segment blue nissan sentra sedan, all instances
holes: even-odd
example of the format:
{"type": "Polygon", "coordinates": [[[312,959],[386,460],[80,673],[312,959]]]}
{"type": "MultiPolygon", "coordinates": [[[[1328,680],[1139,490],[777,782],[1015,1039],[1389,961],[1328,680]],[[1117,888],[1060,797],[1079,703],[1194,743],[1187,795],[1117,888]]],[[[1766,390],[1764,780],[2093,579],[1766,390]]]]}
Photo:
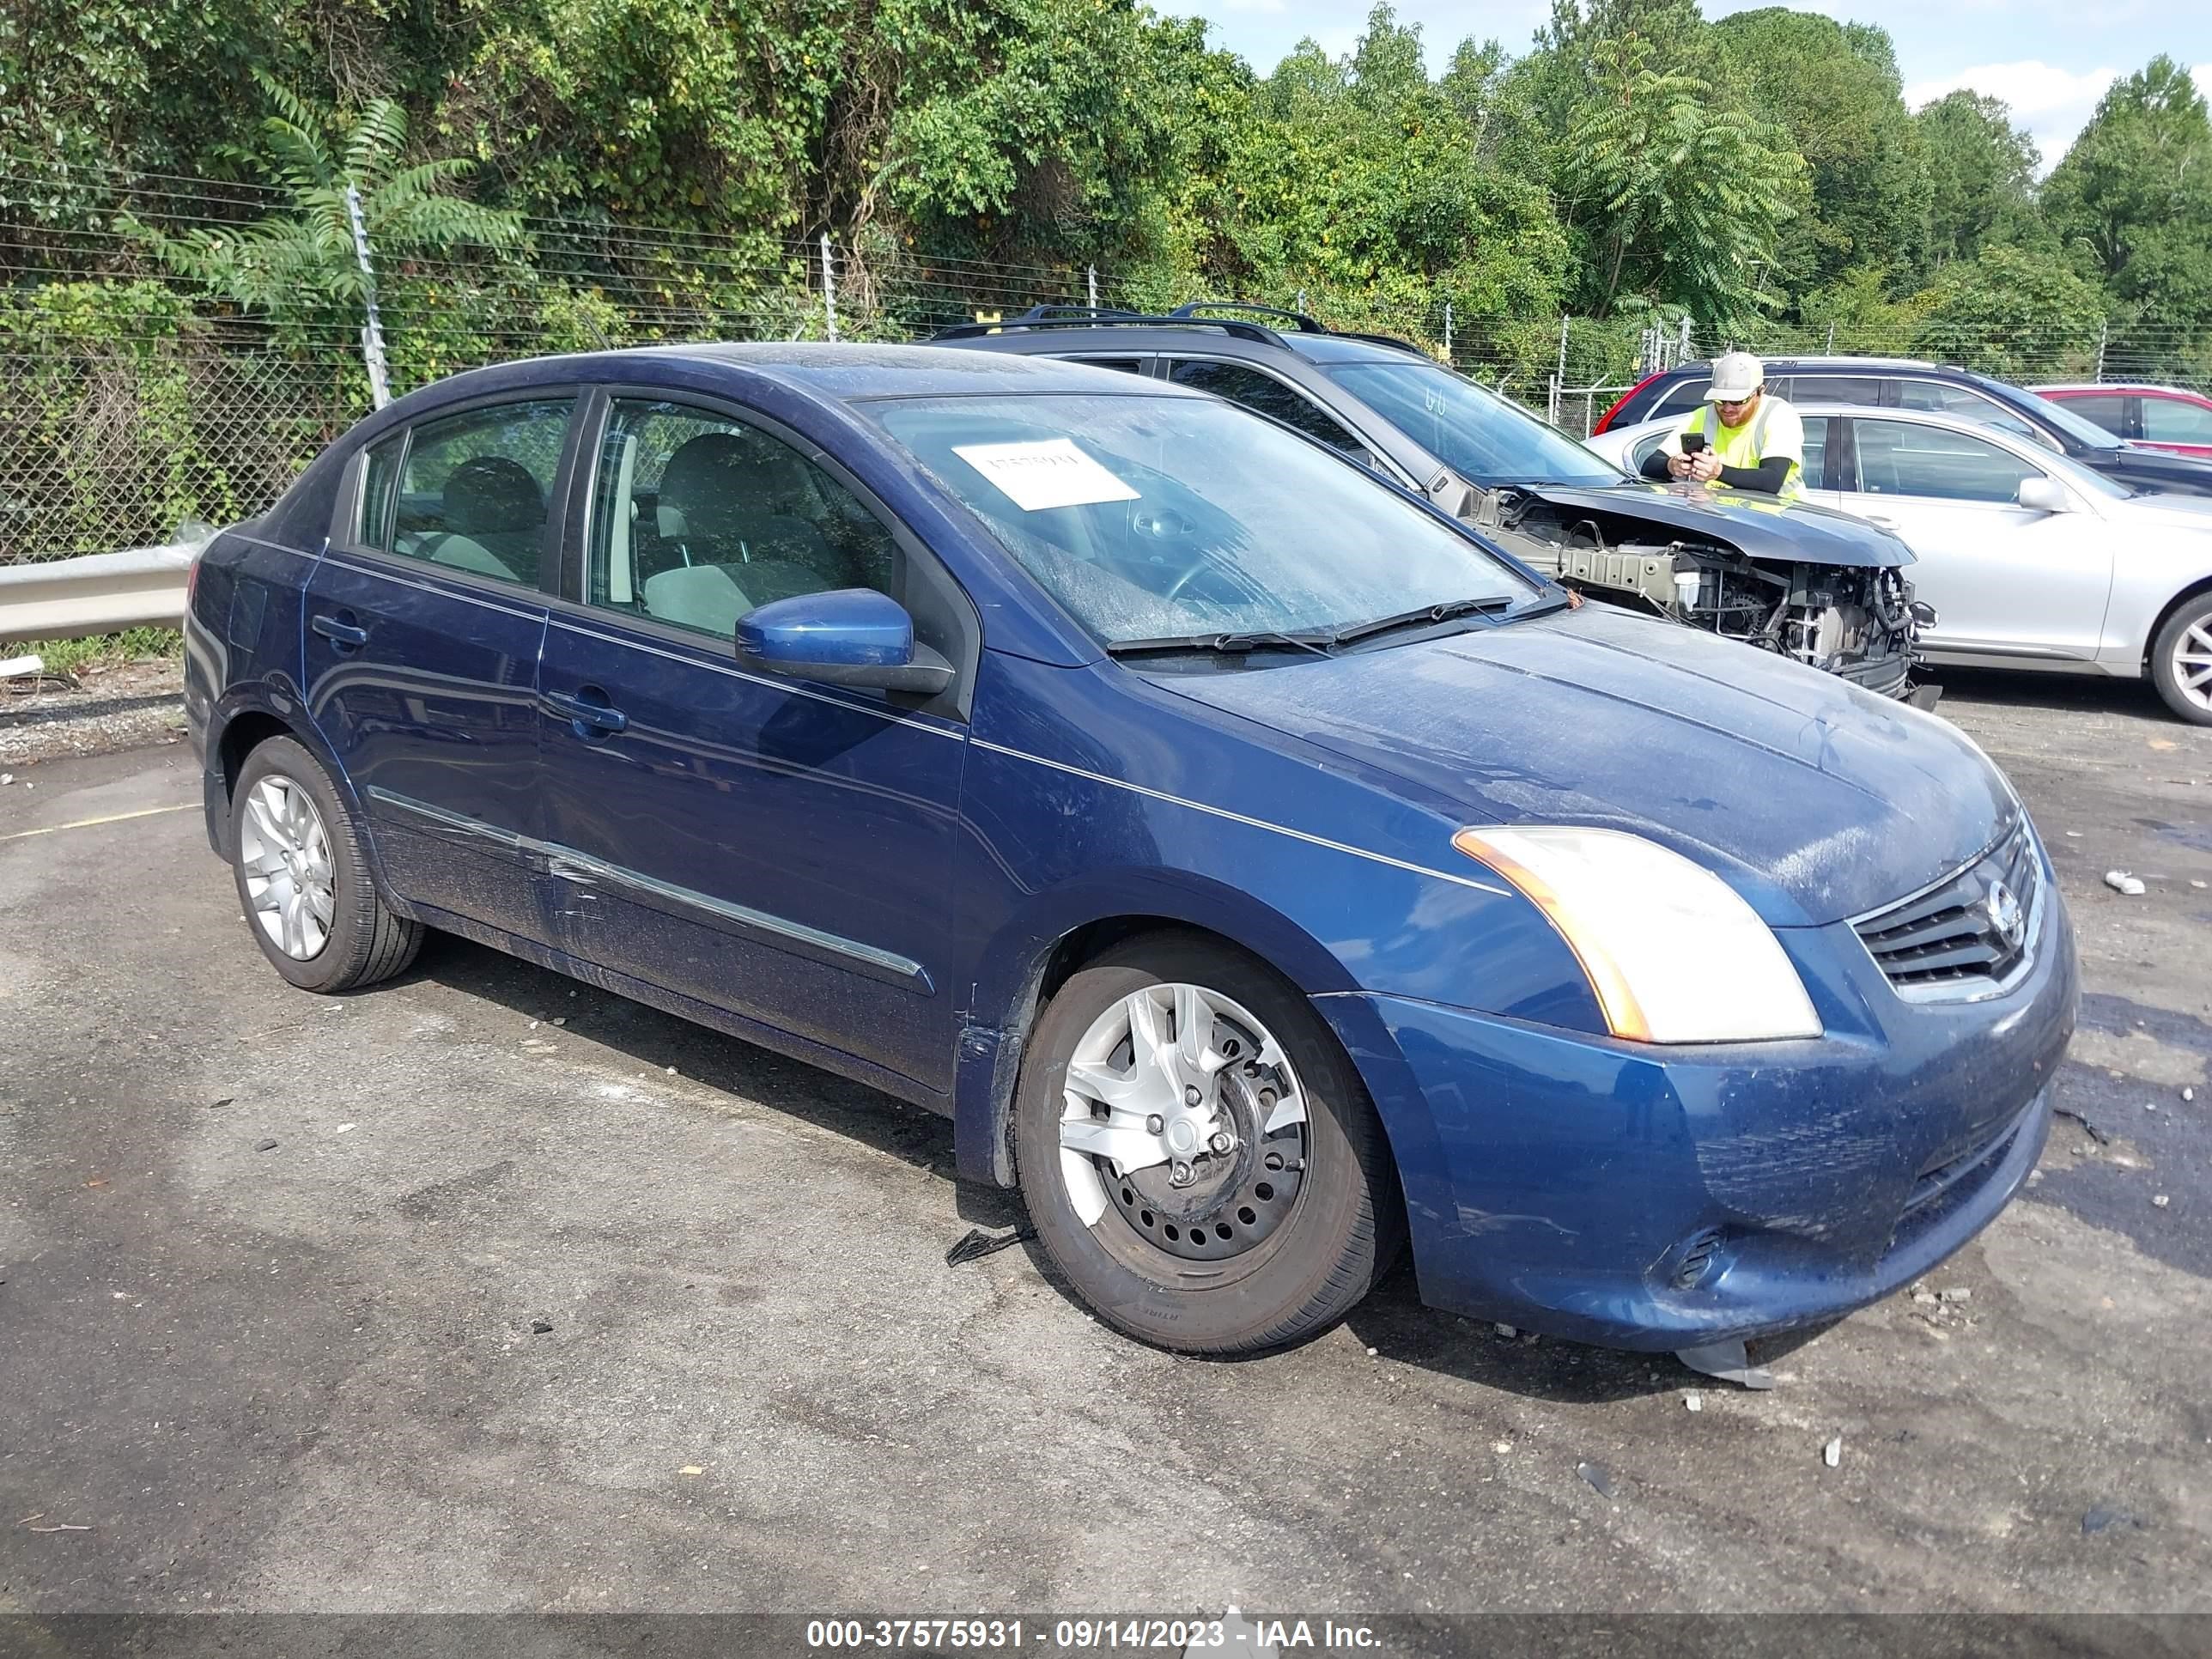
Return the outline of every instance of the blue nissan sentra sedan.
{"type": "Polygon", "coordinates": [[[1437,1307],[1631,1349],[1702,1351],[1832,1319],[1925,1273],[1990,1221],[2035,1164],[2078,994],[2071,926],[2037,835],[2004,777],[1949,725],[1765,653],[1570,598],[1409,495],[1285,428],[1175,386],[1049,361],[910,347],[696,346],[538,360],[463,374],[400,399],[332,444],[264,518],[222,534],[196,566],[187,622],[189,721],[204,763],[207,823],[265,956],[295,987],[337,993],[398,973],[428,927],[446,929],[866,1082],[952,1117],[963,1175],[1020,1188],[1049,1257],[1102,1317],[1148,1342],[1218,1355],[1294,1342],[1342,1317],[1409,1241],[1424,1299],[1437,1307]]]}

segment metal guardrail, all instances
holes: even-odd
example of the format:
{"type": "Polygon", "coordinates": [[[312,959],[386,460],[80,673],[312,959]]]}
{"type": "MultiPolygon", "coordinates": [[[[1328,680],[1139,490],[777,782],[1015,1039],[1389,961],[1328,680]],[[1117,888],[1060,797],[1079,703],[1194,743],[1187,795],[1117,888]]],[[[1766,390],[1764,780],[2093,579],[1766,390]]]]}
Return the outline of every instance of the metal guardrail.
{"type": "Polygon", "coordinates": [[[184,616],[187,572],[202,544],[191,542],[0,568],[0,640],[64,639],[108,633],[138,626],[179,626],[184,616]]]}

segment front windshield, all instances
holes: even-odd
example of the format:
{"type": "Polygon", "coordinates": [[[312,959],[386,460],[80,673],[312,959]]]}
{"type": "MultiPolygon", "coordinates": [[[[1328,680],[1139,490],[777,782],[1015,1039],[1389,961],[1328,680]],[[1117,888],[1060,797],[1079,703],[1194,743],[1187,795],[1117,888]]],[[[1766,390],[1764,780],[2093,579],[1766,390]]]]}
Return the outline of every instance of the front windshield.
{"type": "Polygon", "coordinates": [[[1623,477],[1616,468],[1536,418],[1448,368],[1408,360],[1403,362],[1363,362],[1329,366],[1324,372],[1472,484],[1486,489],[1510,484],[1557,483],[1601,486],[1620,483],[1623,477]]]}
{"type": "Polygon", "coordinates": [[[1364,470],[1266,421],[1208,398],[1083,394],[888,400],[872,405],[873,416],[930,474],[979,516],[1015,559],[1103,643],[1267,632],[1334,631],[1432,605],[1509,605],[1534,597],[1540,589],[1437,517],[1388,489],[1364,470]]]}
{"type": "Polygon", "coordinates": [[[2057,402],[2021,388],[2008,386],[2006,391],[2026,404],[2041,422],[2065,432],[2085,447],[2100,450],[2123,448],[2121,439],[2057,402]]]}

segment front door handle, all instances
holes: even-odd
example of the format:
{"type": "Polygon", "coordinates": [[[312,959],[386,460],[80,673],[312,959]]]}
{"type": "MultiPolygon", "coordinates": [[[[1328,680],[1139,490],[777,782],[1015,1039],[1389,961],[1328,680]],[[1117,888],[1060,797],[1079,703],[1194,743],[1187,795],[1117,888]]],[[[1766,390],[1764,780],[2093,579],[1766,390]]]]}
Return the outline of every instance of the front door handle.
{"type": "Polygon", "coordinates": [[[340,651],[349,651],[365,646],[368,636],[367,630],[356,623],[340,619],[344,613],[338,616],[318,615],[312,618],[310,624],[313,630],[330,641],[340,651]]]}
{"type": "Polygon", "coordinates": [[[572,696],[548,691],[541,696],[541,703],[556,716],[568,720],[578,737],[589,737],[596,733],[619,733],[627,728],[627,715],[605,701],[605,693],[595,687],[586,687],[582,695],[572,696]]]}

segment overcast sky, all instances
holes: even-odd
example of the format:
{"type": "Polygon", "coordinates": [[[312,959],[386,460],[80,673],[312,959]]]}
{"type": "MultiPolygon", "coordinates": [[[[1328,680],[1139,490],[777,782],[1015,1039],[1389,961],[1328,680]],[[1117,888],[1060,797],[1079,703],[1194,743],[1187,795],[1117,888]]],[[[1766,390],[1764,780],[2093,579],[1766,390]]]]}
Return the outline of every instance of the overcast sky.
{"type": "MultiPolygon", "coordinates": [[[[1842,6],[1805,8],[1885,27],[1895,41],[1909,104],[1915,107],[1962,85],[2002,98],[2037,139],[2046,168],[2057,161],[2114,76],[2133,71],[2161,50],[2193,66],[2199,86],[2212,93],[2212,5],[2196,0],[1852,0],[1842,6]]],[[[1364,25],[1366,4],[1301,0],[1152,0],[1160,11],[1203,15],[1213,26],[1212,38],[1266,72],[1304,36],[1311,35],[1333,54],[1349,51],[1364,25]]],[[[1498,38],[1511,53],[1526,51],[1534,31],[1549,16],[1549,0],[1499,0],[1487,4],[1451,0],[1399,0],[1400,19],[1422,26],[1432,66],[1440,69],[1461,38],[1498,38]]],[[[1708,16],[1750,9],[1749,3],[1705,0],[1708,16]]]]}

